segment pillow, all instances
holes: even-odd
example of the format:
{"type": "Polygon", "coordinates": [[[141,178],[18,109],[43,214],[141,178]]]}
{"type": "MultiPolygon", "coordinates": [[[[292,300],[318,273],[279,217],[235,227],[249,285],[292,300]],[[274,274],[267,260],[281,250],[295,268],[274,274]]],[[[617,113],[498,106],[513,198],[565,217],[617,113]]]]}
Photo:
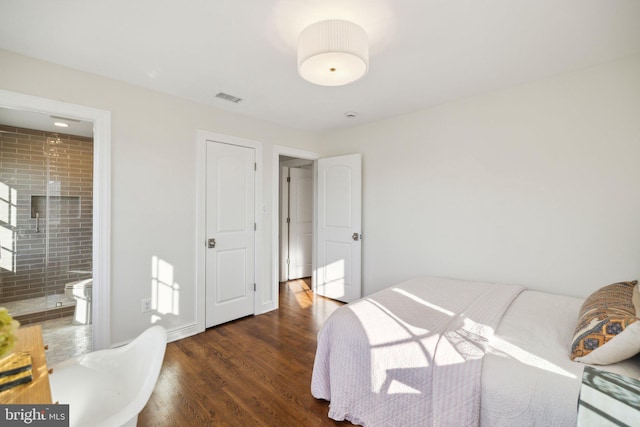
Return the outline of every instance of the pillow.
{"type": "Polygon", "coordinates": [[[632,301],[635,308],[636,316],[636,317],[640,318],[640,284],[636,284],[635,288],[634,286],[633,292],[632,301]]]}
{"type": "Polygon", "coordinates": [[[581,307],[577,324],[571,346],[571,360],[589,364],[605,365],[621,361],[640,353],[640,322],[638,316],[640,312],[640,292],[637,281],[615,283],[604,287],[596,291],[586,299],[581,307]]]}

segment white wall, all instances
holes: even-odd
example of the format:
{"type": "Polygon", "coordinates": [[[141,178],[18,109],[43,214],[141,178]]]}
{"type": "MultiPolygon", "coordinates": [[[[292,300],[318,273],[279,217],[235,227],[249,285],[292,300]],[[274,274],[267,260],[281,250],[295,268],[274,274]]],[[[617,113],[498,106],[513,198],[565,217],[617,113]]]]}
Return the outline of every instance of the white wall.
{"type": "Polygon", "coordinates": [[[323,136],[334,154],[362,152],[364,173],[363,281],[366,294],[415,275],[430,274],[461,278],[515,283],[566,295],[584,296],[600,286],[619,280],[640,279],[640,64],[640,55],[621,61],[455,102],[424,111],[323,136]]]}
{"type": "Polygon", "coordinates": [[[0,50],[0,89],[94,107],[112,112],[112,262],[111,343],[117,343],[130,339],[150,324],[150,315],[141,313],[141,299],[151,297],[152,259],[157,256],[174,276],[171,281],[179,285],[180,304],[178,314],[163,316],[161,323],[171,330],[186,328],[196,323],[196,292],[195,275],[197,130],[204,130],[263,142],[263,201],[267,206],[267,213],[258,219],[263,228],[262,252],[266,258],[257,274],[258,284],[271,296],[271,216],[278,208],[270,206],[272,150],[274,144],[316,151],[319,136],[252,119],[178,98],[0,50]]]}
{"type": "MultiPolygon", "coordinates": [[[[263,199],[268,213],[261,218],[266,236],[271,236],[271,223],[277,207],[271,206],[272,144],[331,154],[362,152],[364,165],[363,203],[364,211],[363,269],[364,290],[367,294],[416,274],[433,274],[472,279],[518,283],[558,293],[581,296],[606,283],[640,277],[640,168],[640,55],[614,63],[468,99],[389,120],[320,136],[274,125],[166,95],[0,50],[0,88],[112,111],[112,343],[128,340],[149,324],[150,316],[140,313],[140,300],[150,296],[152,258],[157,256],[173,268],[174,280],[180,287],[180,309],[177,316],[161,319],[169,329],[180,329],[195,323],[196,136],[199,129],[263,142],[263,199]]],[[[261,249],[266,258],[257,278],[269,288],[271,276],[271,240],[265,237],[261,249]]]]}

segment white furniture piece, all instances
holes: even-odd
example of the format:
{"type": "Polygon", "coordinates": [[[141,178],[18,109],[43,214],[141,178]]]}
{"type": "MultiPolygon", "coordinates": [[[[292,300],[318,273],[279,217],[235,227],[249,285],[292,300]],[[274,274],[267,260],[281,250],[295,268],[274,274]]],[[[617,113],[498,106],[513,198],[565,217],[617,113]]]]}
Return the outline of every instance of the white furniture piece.
{"type": "Polygon", "coordinates": [[[88,279],[80,280],[68,283],[65,286],[65,294],[67,297],[76,301],[75,309],[74,313],[73,324],[92,324],[92,278],[88,279]]]}
{"type": "Polygon", "coordinates": [[[78,426],[109,427],[136,425],[139,412],[144,408],[154,388],[160,373],[166,347],[166,330],[161,326],[157,325],[149,328],[128,344],[118,348],[96,351],[67,360],[54,366],[50,379],[52,400],[61,404],[69,404],[70,427],[78,426]]]}

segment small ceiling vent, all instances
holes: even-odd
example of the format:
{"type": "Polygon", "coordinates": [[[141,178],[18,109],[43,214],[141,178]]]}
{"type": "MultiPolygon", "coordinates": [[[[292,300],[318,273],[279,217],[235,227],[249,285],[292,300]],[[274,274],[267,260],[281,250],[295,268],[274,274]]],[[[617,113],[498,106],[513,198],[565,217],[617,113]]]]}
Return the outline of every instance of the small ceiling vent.
{"type": "Polygon", "coordinates": [[[219,98],[230,102],[237,103],[241,102],[242,100],[243,99],[221,92],[216,94],[216,98],[219,98]]]}

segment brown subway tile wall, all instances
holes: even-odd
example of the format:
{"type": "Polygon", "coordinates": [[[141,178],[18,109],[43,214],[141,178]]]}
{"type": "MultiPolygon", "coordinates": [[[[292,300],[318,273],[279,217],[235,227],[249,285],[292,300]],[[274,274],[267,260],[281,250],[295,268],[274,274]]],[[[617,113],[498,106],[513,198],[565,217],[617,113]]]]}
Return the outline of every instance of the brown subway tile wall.
{"type": "Polygon", "coordinates": [[[0,258],[0,305],[7,302],[33,298],[55,293],[63,293],[65,283],[87,277],[91,274],[81,274],[73,271],[91,271],[92,263],[93,140],[89,138],[12,127],[0,124],[0,244],[2,252],[0,258]],[[45,257],[48,253],[48,264],[45,257]]]}

